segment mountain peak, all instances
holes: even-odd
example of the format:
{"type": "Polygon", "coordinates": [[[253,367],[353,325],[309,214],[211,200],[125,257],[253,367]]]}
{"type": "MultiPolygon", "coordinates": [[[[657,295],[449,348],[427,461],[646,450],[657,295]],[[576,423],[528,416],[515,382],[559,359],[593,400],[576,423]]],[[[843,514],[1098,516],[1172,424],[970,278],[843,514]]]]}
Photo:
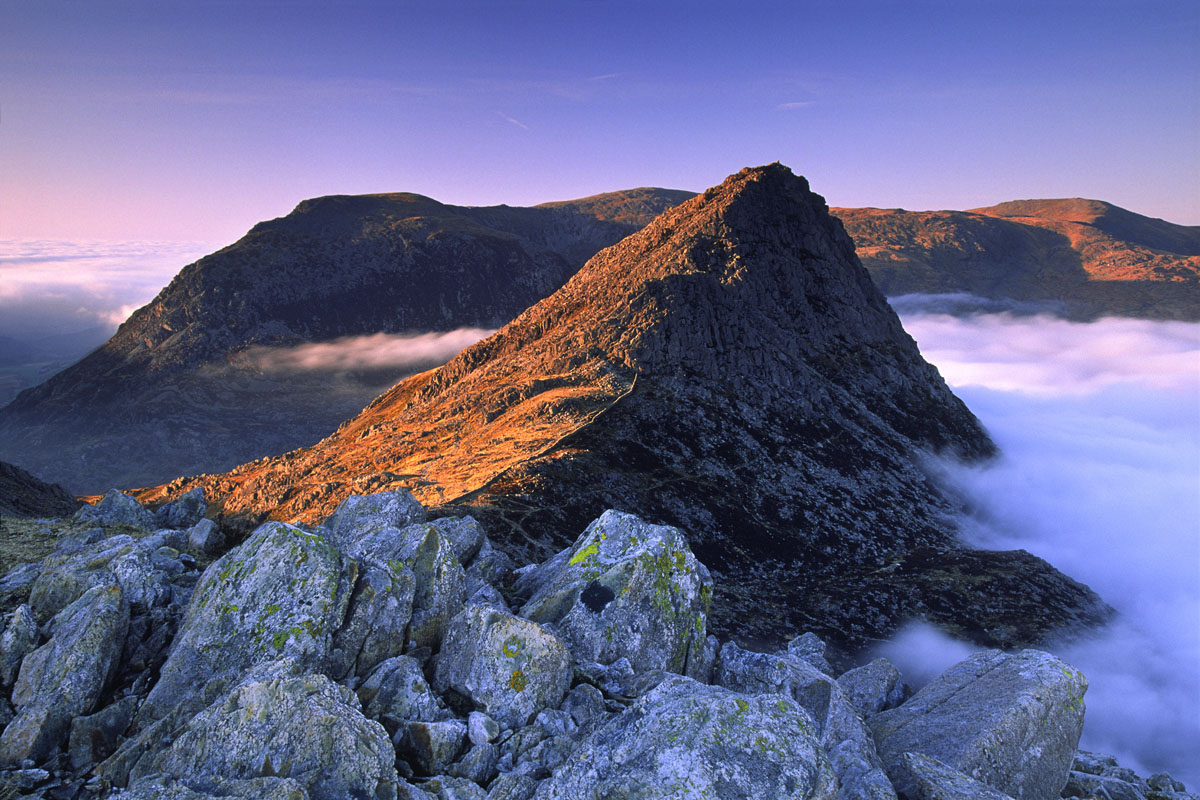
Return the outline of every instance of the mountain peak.
{"type": "Polygon", "coordinates": [[[884,634],[909,615],[925,615],[986,643],[1026,644],[1094,609],[1094,597],[1081,587],[1063,586],[1059,605],[1030,604],[1030,581],[1058,586],[1067,580],[1036,559],[1018,555],[964,553],[946,522],[949,503],[921,466],[925,451],[951,451],[976,458],[995,449],[978,423],[921,355],[856,258],[847,234],[803,178],[776,164],[744,170],[657,218],[652,224],[593,257],[565,286],[447,364],[399,383],[327,439],[309,448],[243,465],[227,474],[186,479],[139,493],[152,503],[201,485],[225,518],[321,520],[349,494],[407,488],[439,515],[471,514],[511,550],[524,557],[549,555],[604,509],[616,508],[680,527],[725,587],[719,629],[732,625],[766,639],[813,627],[849,643],[884,634]]]}

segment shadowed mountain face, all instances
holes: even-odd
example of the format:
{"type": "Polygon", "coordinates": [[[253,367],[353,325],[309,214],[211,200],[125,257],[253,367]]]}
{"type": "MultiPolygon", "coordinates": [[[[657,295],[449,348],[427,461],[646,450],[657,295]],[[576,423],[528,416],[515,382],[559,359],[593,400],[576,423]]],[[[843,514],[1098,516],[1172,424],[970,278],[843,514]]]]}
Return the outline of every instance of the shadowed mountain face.
{"type": "Polygon", "coordinates": [[[968,552],[958,545],[946,520],[951,505],[921,469],[922,453],[943,450],[971,460],[991,456],[994,447],[975,419],[928,364],[855,257],[851,241],[819,196],[783,166],[745,170],[654,220],[647,228],[595,256],[564,287],[443,367],[406,379],[318,445],[217,475],[183,479],[139,494],[154,503],[201,484],[225,518],[321,520],[347,495],[405,487],[442,513],[474,513],[493,535],[528,559],[541,558],[573,540],[588,522],[610,507],[680,526],[721,587],[717,629],[773,639],[803,628],[854,646],[884,635],[909,616],[924,615],[976,641],[1010,646],[1038,641],[1060,625],[1103,618],[1105,607],[1087,590],[1028,554],[968,552]]]}
{"type": "Polygon", "coordinates": [[[31,517],[62,517],[72,513],[81,505],[63,487],[42,481],[24,470],[4,462],[0,462],[0,516],[31,517]]]}
{"type": "Polygon", "coordinates": [[[1113,314],[1158,319],[1200,320],[1200,228],[1177,225],[1133,213],[1104,202],[1080,199],[1015,201],[968,211],[911,212],[897,209],[834,209],[856,244],[858,255],[885,294],[968,292],[982,297],[1048,302],[1078,320],[1113,314]]]}
{"type": "Polygon", "coordinates": [[[457,335],[412,357],[386,360],[338,357],[385,345],[402,349],[405,342],[346,342],[346,337],[497,328],[563,284],[591,255],[642,227],[659,212],[692,195],[668,190],[638,189],[538,208],[461,208],[412,194],[325,197],[302,202],[291,215],[257,225],[242,240],[183,269],[152,303],[136,312],[105,345],[79,363],[23,394],[0,413],[0,455],[82,492],[165,480],[183,473],[219,469],[316,441],[401,377],[441,362],[480,334],[457,335]],[[317,367],[279,348],[331,340],[337,342],[317,367]]]}

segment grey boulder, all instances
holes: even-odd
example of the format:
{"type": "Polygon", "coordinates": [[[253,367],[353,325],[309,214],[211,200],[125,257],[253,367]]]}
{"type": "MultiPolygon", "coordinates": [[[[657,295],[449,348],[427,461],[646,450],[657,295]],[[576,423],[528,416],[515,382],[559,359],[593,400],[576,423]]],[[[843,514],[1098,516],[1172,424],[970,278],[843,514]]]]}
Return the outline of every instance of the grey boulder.
{"type": "Polygon", "coordinates": [[[12,686],[16,679],[22,661],[26,655],[36,649],[39,638],[38,626],[28,605],[22,604],[9,615],[8,622],[0,639],[0,685],[7,687],[12,686]]]}
{"type": "Polygon", "coordinates": [[[709,571],[693,556],[682,533],[674,527],[648,524],[634,515],[608,510],[588,526],[573,545],[518,580],[517,591],[530,593],[519,613],[528,619],[556,625],[578,661],[609,663],[623,657],[628,659],[636,671],[663,670],[682,673],[687,669],[689,656],[696,657],[703,649],[713,585],[709,571]]]}
{"type": "Polygon", "coordinates": [[[115,583],[121,587],[126,602],[147,608],[163,603],[170,597],[169,576],[156,561],[153,554],[163,542],[155,537],[135,539],[125,533],[97,541],[78,548],[72,547],[56,552],[44,559],[42,570],[30,589],[29,606],[39,624],[48,620],[91,588],[115,583]]]}
{"type": "Polygon", "coordinates": [[[188,528],[198,523],[204,518],[207,508],[205,493],[203,487],[196,487],[158,508],[154,515],[155,527],[180,530],[188,528]]]}
{"type": "Polygon", "coordinates": [[[832,800],[837,790],[837,779],[817,740],[816,726],[807,714],[788,697],[773,695],[745,696],[720,687],[704,685],[686,677],[670,677],[615,718],[596,730],[552,776],[540,784],[533,796],[538,800],[603,800],[609,798],[636,798],[640,800],[711,798],[718,800],[804,799],[832,800]]]}
{"type": "Polygon", "coordinates": [[[156,527],[154,515],[131,496],[116,489],[110,489],[97,505],[87,505],[80,508],[74,515],[74,521],[105,526],[120,525],[127,525],[153,531],[156,527]]]}
{"type": "Polygon", "coordinates": [[[928,756],[917,753],[905,753],[902,758],[903,766],[907,771],[915,788],[914,800],[1012,800],[1009,796],[961,773],[928,756]]]}
{"type": "Polygon", "coordinates": [[[870,731],[835,681],[808,661],[788,655],[772,655],[744,650],[730,641],[721,648],[714,682],[731,689],[752,694],[774,693],[791,698],[809,713],[815,722],[822,747],[829,756],[839,780],[838,797],[842,800],[869,798],[873,800],[895,800],[896,793],[879,757],[870,731]]]}
{"type": "Polygon", "coordinates": [[[406,642],[415,591],[415,579],[411,570],[402,566],[368,562],[359,563],[359,573],[352,594],[344,623],[335,633],[329,665],[329,674],[336,679],[352,676],[365,676],[379,664],[401,653],[406,642]]]}
{"type": "Polygon", "coordinates": [[[419,663],[409,656],[401,655],[386,660],[378,665],[357,690],[357,694],[368,717],[375,719],[390,717],[396,720],[414,720],[435,721],[451,716],[426,682],[419,663]]]}
{"type": "Polygon", "coordinates": [[[169,748],[137,764],[131,775],[132,783],[157,774],[186,782],[191,788],[202,791],[218,791],[222,779],[248,780],[266,776],[293,779],[315,800],[343,800],[348,797],[388,799],[396,798],[395,752],[382,726],[362,716],[355,694],[320,674],[258,679],[253,675],[195,716],[169,748]]]}
{"type": "Polygon", "coordinates": [[[434,687],[441,694],[452,690],[472,701],[475,705],[504,726],[514,728],[527,724],[540,710],[558,707],[570,686],[572,675],[571,655],[564,643],[552,633],[536,623],[506,613],[493,607],[468,605],[451,620],[436,664],[434,687]]]}
{"type": "Polygon", "coordinates": [[[866,664],[848,671],[837,678],[837,683],[850,701],[859,711],[866,720],[881,712],[901,705],[909,695],[909,689],[902,679],[897,668],[886,659],[878,658],[866,664]]]}
{"type": "Polygon", "coordinates": [[[407,489],[362,496],[354,495],[347,497],[324,523],[324,529],[331,540],[344,552],[353,554],[358,551],[358,545],[360,541],[386,528],[402,528],[410,524],[424,522],[426,518],[425,510],[407,489]]]}
{"type": "Polygon", "coordinates": [[[353,570],[343,571],[343,558],[324,537],[284,523],[271,521],[259,527],[244,543],[208,566],[197,585],[168,658],[155,685],[138,713],[139,728],[163,717],[181,702],[192,708],[205,702],[203,688],[213,681],[218,692],[240,679],[244,671],[257,663],[287,657],[297,658],[304,672],[322,668],[329,658],[333,635],[345,616],[353,570]]]}
{"type": "Polygon", "coordinates": [[[201,519],[187,529],[187,547],[194,552],[206,555],[216,555],[223,549],[225,542],[224,535],[216,523],[208,519],[201,519]]]}
{"type": "Polygon", "coordinates": [[[1027,650],[1012,654],[995,651],[978,652],[946,671],[899,707],[876,715],[870,722],[882,758],[899,792],[912,795],[917,788],[904,765],[904,753],[918,753],[934,758],[949,767],[1019,800],[1056,800],[1067,780],[1083,725],[1085,676],[1046,652],[1027,650]]]}
{"type": "Polygon", "coordinates": [[[41,760],[49,756],[67,735],[72,719],[92,711],[115,670],[129,623],[129,608],[119,587],[111,585],[91,588],[58,615],[51,624],[52,639],[24,658],[13,692],[13,701],[18,713],[0,735],[0,764],[15,765],[26,759],[41,760]]]}

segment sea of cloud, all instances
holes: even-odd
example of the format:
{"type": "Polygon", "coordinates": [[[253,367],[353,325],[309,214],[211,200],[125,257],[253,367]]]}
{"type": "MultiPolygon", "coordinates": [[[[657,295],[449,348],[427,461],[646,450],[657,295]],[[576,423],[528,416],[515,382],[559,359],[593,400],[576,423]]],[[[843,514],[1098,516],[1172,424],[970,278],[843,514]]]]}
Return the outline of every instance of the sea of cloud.
{"type": "Polygon", "coordinates": [[[114,327],[124,321],[132,311],[150,301],[182,267],[216,248],[209,242],[94,242],[0,239],[0,336],[26,341],[102,326],[114,327]]]}
{"type": "MultiPolygon", "coordinates": [[[[993,311],[958,317],[912,302],[901,306],[905,327],[953,388],[983,422],[1003,452],[997,461],[981,467],[944,464],[946,481],[967,498],[974,512],[963,523],[963,534],[972,544],[992,549],[1025,548],[1089,585],[1119,612],[1119,618],[1102,632],[1050,648],[1087,674],[1090,684],[1082,748],[1112,753],[1144,777],[1162,770],[1200,790],[1200,528],[1200,324],[1109,318],[1090,323],[1071,322],[1045,315],[993,311]]],[[[972,650],[927,627],[915,624],[879,650],[919,683],[930,678],[972,650]]]]}

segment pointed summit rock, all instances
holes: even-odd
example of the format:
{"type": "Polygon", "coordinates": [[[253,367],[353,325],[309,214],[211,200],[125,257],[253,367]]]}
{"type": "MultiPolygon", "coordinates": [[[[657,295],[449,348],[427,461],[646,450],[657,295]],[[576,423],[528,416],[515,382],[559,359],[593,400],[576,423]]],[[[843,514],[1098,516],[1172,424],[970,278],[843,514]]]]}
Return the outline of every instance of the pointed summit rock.
{"type": "Polygon", "coordinates": [[[349,494],[407,487],[436,513],[473,513],[495,537],[526,558],[541,558],[565,545],[607,507],[679,527],[716,579],[715,628],[775,640],[805,629],[853,646],[887,633],[908,617],[923,616],[985,644],[1034,643],[1062,624],[1103,617],[1105,606],[1089,591],[1028,554],[970,552],[957,543],[948,521],[951,505],[920,467],[924,452],[949,452],[970,460],[989,457],[995,449],[979,423],[924,360],[853,253],[853,243],[804,179],[775,164],[746,170],[658,217],[644,229],[596,255],[563,288],[442,367],[401,382],[331,436],[311,448],[245,465],[225,475],[183,479],[139,495],[154,502],[201,484],[226,517],[320,520],[349,494]]]}

